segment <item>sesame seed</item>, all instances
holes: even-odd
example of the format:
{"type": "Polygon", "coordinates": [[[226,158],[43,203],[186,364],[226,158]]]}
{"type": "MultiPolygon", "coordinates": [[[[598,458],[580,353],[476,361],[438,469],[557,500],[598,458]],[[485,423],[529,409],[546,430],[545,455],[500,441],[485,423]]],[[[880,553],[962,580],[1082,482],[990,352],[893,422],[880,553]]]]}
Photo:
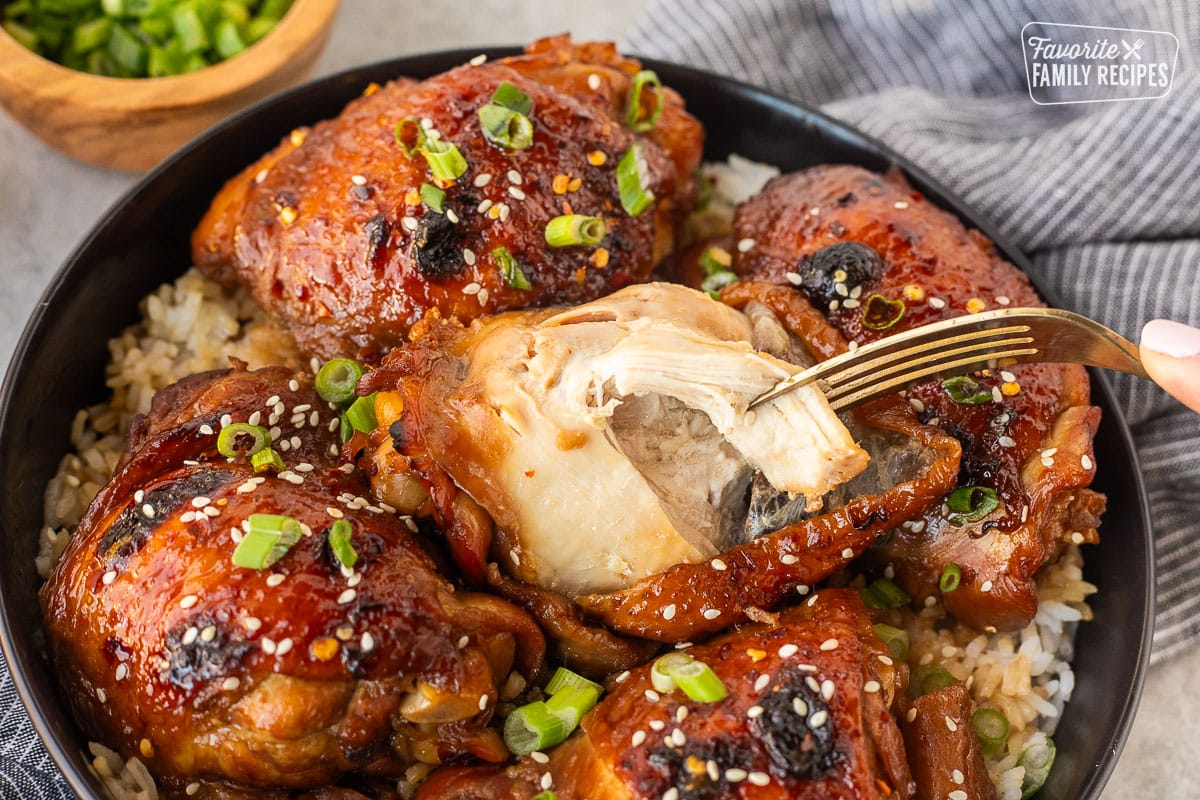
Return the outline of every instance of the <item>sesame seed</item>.
{"type": "Polygon", "coordinates": [[[915,707],[910,708],[906,714],[906,718],[909,723],[915,720],[917,715],[917,711],[915,707]]]}
{"type": "Polygon", "coordinates": [[[799,647],[791,642],[780,647],[777,654],[782,658],[789,658],[795,655],[798,651],[799,647]]]}
{"type": "Polygon", "coordinates": [[[526,200],[526,194],[518,186],[510,186],[508,189],[508,194],[516,200],[526,200]]]}
{"type": "Polygon", "coordinates": [[[865,683],[863,688],[865,692],[870,693],[875,693],[880,691],[881,687],[880,683],[876,681],[872,680],[865,683]]]}
{"type": "Polygon", "coordinates": [[[663,794],[661,800],[678,800],[679,793],[677,787],[671,787],[663,794]]]}
{"type": "Polygon", "coordinates": [[[626,670],[617,675],[615,679],[614,679],[616,683],[623,683],[631,674],[629,670],[626,670]]]}
{"type": "Polygon", "coordinates": [[[194,782],[187,785],[185,792],[188,796],[192,796],[198,793],[202,785],[198,782],[194,782]]]}
{"type": "Polygon", "coordinates": [[[510,206],[506,203],[501,203],[498,207],[499,209],[498,216],[501,222],[505,222],[508,220],[510,213],[510,206]]]}
{"type": "Polygon", "coordinates": [[[949,716],[945,716],[944,718],[947,729],[951,732],[957,732],[958,727],[955,721],[949,716]]]}
{"type": "Polygon", "coordinates": [[[492,178],[492,175],[488,173],[480,173],[474,180],[474,187],[481,188],[487,186],[490,182],[492,178]]]}
{"type": "Polygon", "coordinates": [[[815,606],[818,600],[819,596],[818,594],[813,594],[806,602],[806,606],[810,608],[815,606]]]}
{"type": "Polygon", "coordinates": [[[843,558],[849,559],[854,557],[854,552],[852,548],[847,547],[843,550],[841,554],[843,558]]]}
{"type": "Polygon", "coordinates": [[[655,690],[651,689],[647,689],[644,691],[644,695],[647,700],[651,702],[657,702],[660,700],[660,696],[655,690]]]}
{"type": "Polygon", "coordinates": [[[462,288],[462,293],[469,296],[478,294],[481,288],[480,284],[476,282],[471,282],[462,288]]]}
{"type": "Polygon", "coordinates": [[[114,570],[110,570],[103,574],[102,581],[103,585],[111,585],[115,580],[117,576],[117,572],[114,570]]]}
{"type": "Polygon", "coordinates": [[[348,577],[348,586],[353,587],[357,586],[361,581],[363,577],[361,573],[354,573],[348,577]]]}
{"type": "Polygon", "coordinates": [[[963,785],[965,778],[962,772],[958,769],[954,769],[951,774],[952,781],[958,785],[963,785]]]}
{"type": "Polygon", "coordinates": [[[856,299],[852,298],[847,298],[843,303],[844,308],[849,309],[857,309],[860,305],[860,301],[856,299]]]}
{"type": "Polygon", "coordinates": [[[181,641],[184,646],[188,646],[194,643],[198,637],[199,631],[195,626],[188,628],[185,632],[181,640],[181,641]]]}
{"type": "Polygon", "coordinates": [[[531,759],[537,763],[542,764],[549,763],[549,756],[540,751],[533,751],[529,754],[531,759]]]}
{"type": "Polygon", "coordinates": [[[660,720],[653,720],[649,722],[649,727],[656,732],[661,732],[665,727],[665,723],[660,720]]]}
{"type": "Polygon", "coordinates": [[[647,738],[647,734],[642,730],[638,730],[631,736],[631,744],[633,747],[637,747],[643,744],[647,738]]]}
{"type": "Polygon", "coordinates": [[[940,298],[936,297],[931,297],[927,300],[929,306],[937,310],[944,309],[946,305],[946,301],[940,298]]]}
{"type": "Polygon", "coordinates": [[[829,307],[829,311],[837,311],[840,307],[840,301],[835,299],[835,300],[831,301],[829,307]]]}
{"type": "Polygon", "coordinates": [[[1090,470],[1093,468],[1093,464],[1092,460],[1088,454],[1082,454],[1080,461],[1081,467],[1085,470],[1090,470]]]}
{"type": "Polygon", "coordinates": [[[484,711],[486,709],[488,701],[488,695],[484,694],[479,696],[478,707],[480,711],[484,711]]]}
{"type": "Polygon", "coordinates": [[[990,592],[993,587],[993,582],[990,580],[986,580],[980,585],[980,590],[985,593],[990,592]]]}
{"type": "Polygon", "coordinates": [[[293,648],[293,640],[290,638],[285,638],[278,643],[276,647],[276,655],[283,656],[293,648]]]}
{"type": "Polygon", "coordinates": [[[968,795],[966,791],[960,789],[950,792],[947,796],[947,800],[968,800],[968,795]]]}
{"type": "Polygon", "coordinates": [[[294,392],[299,390],[300,386],[299,382],[295,379],[291,379],[288,384],[289,389],[294,392]]]}
{"type": "Polygon", "coordinates": [[[804,584],[799,584],[796,588],[798,594],[802,595],[807,595],[811,589],[808,585],[804,584]]]}
{"type": "Polygon", "coordinates": [[[1003,395],[1001,389],[997,386],[993,386],[991,392],[993,402],[999,403],[1003,402],[1003,395]]]}
{"type": "Polygon", "coordinates": [[[916,398],[910,398],[908,402],[910,406],[915,412],[920,413],[925,412],[925,407],[922,401],[916,398]]]}
{"type": "Polygon", "coordinates": [[[1015,440],[1009,436],[1005,435],[998,437],[997,442],[1001,447],[1008,448],[1014,447],[1016,444],[1015,440]]]}
{"type": "Polygon", "coordinates": [[[356,590],[352,588],[344,590],[338,597],[336,602],[339,604],[347,604],[353,601],[357,594],[356,590]]]}
{"type": "Polygon", "coordinates": [[[797,286],[801,286],[803,278],[798,274],[800,273],[792,272],[785,273],[785,277],[792,285],[797,286]]]}
{"type": "Polygon", "coordinates": [[[816,711],[809,719],[808,723],[811,728],[818,728],[825,724],[828,718],[828,712],[823,709],[816,711]]]}
{"type": "Polygon", "coordinates": [[[242,623],[245,628],[252,632],[259,630],[262,626],[262,621],[255,617],[247,617],[242,623]]]}
{"type": "Polygon", "coordinates": [[[761,787],[767,786],[770,782],[769,774],[759,771],[748,772],[747,781],[753,785],[761,787]]]}
{"type": "Polygon", "coordinates": [[[820,646],[820,650],[825,651],[831,651],[837,649],[839,643],[836,638],[831,638],[824,641],[820,646]]]}
{"type": "Polygon", "coordinates": [[[484,64],[487,60],[487,54],[480,54],[470,59],[468,63],[473,66],[478,66],[484,64]]]}
{"type": "Polygon", "coordinates": [[[283,583],[286,577],[283,573],[271,573],[266,580],[266,584],[270,587],[276,587],[283,583]]]}
{"type": "Polygon", "coordinates": [[[188,609],[195,606],[199,599],[197,595],[193,594],[190,594],[185,596],[181,599],[179,604],[181,608],[188,609]]]}
{"type": "Polygon", "coordinates": [[[710,759],[706,763],[706,769],[710,779],[715,782],[720,779],[720,773],[717,765],[715,761],[710,759]]]}
{"type": "Polygon", "coordinates": [[[485,305],[488,301],[489,295],[489,291],[485,288],[481,288],[477,296],[478,301],[481,305],[485,305]]]}
{"type": "Polygon", "coordinates": [[[792,554],[786,554],[780,557],[780,561],[785,565],[793,565],[799,562],[798,557],[792,554]]]}
{"type": "Polygon", "coordinates": [[[485,199],[479,203],[476,209],[479,214],[485,214],[491,209],[493,205],[493,201],[489,199],[485,199]]]}
{"type": "Polygon", "coordinates": [[[899,209],[902,210],[908,208],[909,204],[905,201],[896,201],[893,205],[895,209],[899,209]]]}
{"type": "Polygon", "coordinates": [[[995,299],[996,303],[1000,305],[1005,306],[1009,305],[1011,302],[1010,298],[1006,296],[997,296],[995,299]]]}
{"type": "Polygon", "coordinates": [[[202,424],[199,429],[202,434],[207,435],[212,435],[214,432],[213,428],[207,424],[202,424]]]}
{"type": "Polygon", "coordinates": [[[739,252],[746,253],[753,249],[756,243],[753,238],[743,238],[737,242],[736,247],[739,252]]]}
{"type": "Polygon", "coordinates": [[[662,615],[665,620],[672,620],[676,614],[676,605],[672,603],[667,605],[662,611],[662,615]]]}
{"type": "Polygon", "coordinates": [[[702,612],[702,616],[707,620],[711,620],[715,619],[720,616],[722,612],[718,609],[711,609],[706,609],[702,612]]]}
{"type": "Polygon", "coordinates": [[[1076,531],[1072,532],[1070,538],[1073,544],[1079,545],[1084,543],[1086,537],[1080,532],[1076,531]]]}
{"type": "Polygon", "coordinates": [[[544,790],[549,790],[553,784],[553,777],[548,771],[541,776],[540,783],[540,787],[544,790]]]}
{"type": "Polygon", "coordinates": [[[409,231],[415,232],[419,227],[419,223],[417,219],[411,216],[404,216],[401,221],[402,226],[409,231]]]}
{"type": "Polygon", "coordinates": [[[356,174],[356,175],[351,176],[351,181],[354,185],[358,186],[362,186],[366,184],[367,180],[365,176],[356,174]]]}
{"type": "Polygon", "coordinates": [[[821,682],[821,690],[820,692],[823,699],[830,702],[835,692],[835,685],[831,680],[827,679],[821,682]]]}
{"type": "Polygon", "coordinates": [[[835,284],[834,288],[836,293],[843,298],[847,298],[849,293],[848,288],[844,283],[839,282],[835,284]]]}
{"type": "Polygon", "coordinates": [[[456,224],[461,221],[459,217],[453,208],[447,208],[445,212],[445,216],[451,223],[456,224]]]}
{"type": "Polygon", "coordinates": [[[203,642],[211,642],[216,638],[216,626],[208,625],[200,632],[199,637],[203,642]]]}
{"type": "Polygon", "coordinates": [[[155,515],[155,509],[151,504],[147,503],[142,506],[141,510],[144,516],[148,518],[153,518],[155,515]]]}
{"type": "Polygon", "coordinates": [[[717,571],[725,571],[727,568],[727,564],[722,560],[718,558],[714,558],[710,563],[712,568],[717,571]]]}
{"type": "Polygon", "coordinates": [[[229,677],[224,680],[222,684],[222,689],[226,691],[235,691],[240,685],[240,679],[236,677],[229,677]]]}
{"type": "Polygon", "coordinates": [[[514,550],[510,550],[509,554],[510,558],[516,566],[520,566],[520,558],[518,553],[514,550]]]}
{"type": "Polygon", "coordinates": [[[766,674],[762,674],[755,680],[754,689],[757,692],[762,692],[770,682],[770,676],[766,674]]]}
{"type": "Polygon", "coordinates": [[[724,776],[726,780],[731,783],[737,783],[746,780],[748,774],[745,770],[738,768],[730,768],[725,771],[724,776]]]}
{"type": "Polygon", "coordinates": [[[809,710],[806,702],[799,695],[793,698],[792,704],[794,712],[801,717],[807,716],[809,710]]]}
{"type": "Polygon", "coordinates": [[[463,649],[468,645],[469,641],[469,637],[463,634],[458,641],[457,644],[458,649],[463,649]]]}
{"type": "Polygon", "coordinates": [[[687,744],[687,738],[681,729],[675,728],[672,733],[671,739],[675,746],[681,748],[687,744]]]}
{"type": "Polygon", "coordinates": [[[601,87],[601,79],[599,75],[595,73],[590,73],[587,79],[587,84],[590,89],[597,92],[601,87]]]}
{"type": "Polygon", "coordinates": [[[506,176],[510,183],[517,185],[523,184],[523,179],[520,173],[516,169],[511,169],[507,172],[506,176]]]}
{"type": "Polygon", "coordinates": [[[124,663],[120,663],[115,670],[115,680],[120,681],[127,677],[129,672],[129,667],[124,663]]]}

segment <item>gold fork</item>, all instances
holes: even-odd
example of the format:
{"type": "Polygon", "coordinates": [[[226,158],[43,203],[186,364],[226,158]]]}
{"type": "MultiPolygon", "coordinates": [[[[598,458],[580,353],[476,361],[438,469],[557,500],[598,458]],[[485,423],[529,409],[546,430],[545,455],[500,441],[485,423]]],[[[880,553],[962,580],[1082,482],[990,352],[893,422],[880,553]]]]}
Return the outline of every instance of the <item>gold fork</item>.
{"type": "Polygon", "coordinates": [[[1074,363],[1112,369],[1148,378],[1139,358],[1137,347],[1111,330],[1086,317],[1065,310],[1046,308],[1012,308],[967,315],[915,328],[841,354],[785,379],[750,403],[752,408],[797,387],[814,383],[824,393],[834,410],[847,409],[938,375],[950,377],[982,369],[1001,369],[1011,364],[1035,362],[1074,363]]]}

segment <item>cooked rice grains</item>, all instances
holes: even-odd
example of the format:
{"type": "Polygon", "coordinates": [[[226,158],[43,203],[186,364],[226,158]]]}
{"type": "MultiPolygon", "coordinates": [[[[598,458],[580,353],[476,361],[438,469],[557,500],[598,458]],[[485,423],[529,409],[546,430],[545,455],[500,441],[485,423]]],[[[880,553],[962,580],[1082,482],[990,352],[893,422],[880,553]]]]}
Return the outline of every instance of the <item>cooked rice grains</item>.
{"type": "MultiPolygon", "coordinates": [[[[226,367],[230,355],[246,361],[252,369],[277,363],[297,368],[303,363],[287,334],[268,320],[243,291],[226,291],[193,269],[142,301],[142,321],[111,341],[107,381],[113,400],[79,411],[70,432],[74,452],[64,457],[45,494],[45,520],[37,566],[42,577],[47,576],[90,501],[112,475],[133,416],[148,410],[153,393],[187,374],[226,367]]],[[[1006,747],[987,761],[1002,800],[1019,800],[1024,771],[1016,762],[1024,750],[1051,735],[1075,685],[1071,664],[1075,624],[1092,616],[1085,599],[1097,589],[1082,579],[1079,548],[1071,546],[1059,562],[1043,571],[1036,620],[1019,633],[983,634],[952,622],[942,604],[903,613],[900,621],[910,634],[910,664],[940,666],[965,683],[979,706],[999,709],[1008,719],[1012,730],[1006,747]]],[[[717,215],[695,222],[695,230],[715,230],[718,215],[727,218],[733,205],[756,191],[775,171],[737,157],[708,171],[714,183],[717,215]]],[[[93,743],[94,769],[118,800],[154,800],[157,796],[144,766],[133,759],[122,769],[118,755],[93,743]]]]}

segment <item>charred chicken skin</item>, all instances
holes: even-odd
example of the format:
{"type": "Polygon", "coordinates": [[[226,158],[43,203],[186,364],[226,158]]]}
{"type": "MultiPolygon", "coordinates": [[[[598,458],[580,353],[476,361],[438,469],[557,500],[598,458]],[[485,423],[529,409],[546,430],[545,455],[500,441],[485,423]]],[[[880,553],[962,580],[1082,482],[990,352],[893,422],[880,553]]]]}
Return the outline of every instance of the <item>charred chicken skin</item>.
{"type": "Polygon", "coordinates": [[[469,64],[419,83],[400,79],[353,101],[338,118],[293,133],[276,149],[226,183],[193,235],[193,258],[203,272],[225,284],[243,283],[258,303],[288,328],[307,355],[350,356],[372,361],[403,340],[410,326],[432,308],[464,320],[505,309],[581,302],[648,278],[655,263],[674,247],[675,229],[696,202],[694,173],[700,158],[704,132],[672,90],[634,82],[640,64],[620,56],[611,44],[576,44],[561,36],[533,44],[524,55],[482,64],[469,64]],[[505,82],[529,97],[533,140],[522,150],[488,139],[478,115],[505,82]],[[588,246],[548,246],[545,229],[553,218],[573,214],[601,218],[606,231],[600,243],[588,246]],[[455,145],[466,170],[453,180],[437,177],[416,146],[415,136],[455,145]],[[652,206],[633,215],[623,207],[616,168],[631,151],[652,206]]]}
{"type": "Polygon", "coordinates": [[[405,521],[368,502],[364,480],[339,464],[340,441],[329,424],[333,416],[306,376],[279,367],[252,372],[236,369],[192,376],[156,395],[150,415],[138,419],[115,478],[98,494],[41,594],[53,663],[74,712],[87,733],[146,763],[164,787],[199,797],[254,796],[254,787],[267,791],[328,786],[348,771],[394,779],[413,763],[433,764],[463,756],[501,762],[508,753],[489,723],[502,685],[514,669],[531,678],[539,668],[545,643],[528,615],[498,597],[455,590],[405,521]],[[253,514],[283,514],[297,522],[304,533],[277,561],[261,569],[236,566],[231,557],[253,514]],[[273,444],[288,469],[258,475],[243,458],[218,455],[217,436],[228,424],[260,422],[283,430],[273,444]],[[350,568],[332,550],[329,531],[338,520],[349,521],[356,560],[350,568]]]}
{"type": "Polygon", "coordinates": [[[750,624],[687,651],[711,667],[727,686],[728,697],[713,703],[692,702],[679,690],[663,695],[653,692],[648,665],[611,684],[611,691],[581,723],[581,731],[550,753],[548,764],[527,758],[507,769],[450,767],[437,771],[422,787],[419,798],[528,800],[549,784],[562,800],[661,798],[672,792],[680,798],[814,798],[829,799],[911,798],[914,789],[905,757],[904,744],[892,712],[902,712],[908,669],[893,663],[886,645],[876,637],[856,591],[824,589],[803,605],[781,612],[774,624],[750,624]]]}
{"type": "MultiPolygon", "coordinates": [[[[921,422],[934,425],[961,442],[964,450],[957,485],[995,492],[997,507],[981,515],[934,507],[923,519],[900,526],[878,557],[893,566],[902,585],[919,599],[934,594],[942,569],[956,563],[963,573],[960,587],[943,598],[954,616],[978,628],[1016,629],[1028,624],[1037,609],[1035,574],[1069,543],[1095,542],[1104,497],[1087,489],[1095,470],[1092,442],[1101,411],[1090,405],[1087,372],[1079,365],[1030,364],[992,370],[954,383],[931,381],[909,389],[906,397],[921,422]]],[[[738,208],[733,229],[739,245],[733,253],[733,269],[742,277],[795,287],[846,339],[861,343],[950,317],[994,308],[1044,305],[1024,275],[997,253],[989,240],[922,198],[897,172],[882,176],[851,166],[823,166],[780,177],[738,208]]]]}

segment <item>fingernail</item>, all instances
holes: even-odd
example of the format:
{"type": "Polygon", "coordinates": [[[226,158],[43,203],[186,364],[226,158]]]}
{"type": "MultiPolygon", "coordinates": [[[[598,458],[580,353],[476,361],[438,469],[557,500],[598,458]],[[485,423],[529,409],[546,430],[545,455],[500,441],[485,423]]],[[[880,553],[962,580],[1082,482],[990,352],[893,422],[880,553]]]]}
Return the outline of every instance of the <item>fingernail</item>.
{"type": "Polygon", "coordinates": [[[1142,329],[1140,346],[1171,357],[1184,358],[1200,355],[1200,329],[1174,321],[1158,319],[1148,322],[1142,329]]]}

